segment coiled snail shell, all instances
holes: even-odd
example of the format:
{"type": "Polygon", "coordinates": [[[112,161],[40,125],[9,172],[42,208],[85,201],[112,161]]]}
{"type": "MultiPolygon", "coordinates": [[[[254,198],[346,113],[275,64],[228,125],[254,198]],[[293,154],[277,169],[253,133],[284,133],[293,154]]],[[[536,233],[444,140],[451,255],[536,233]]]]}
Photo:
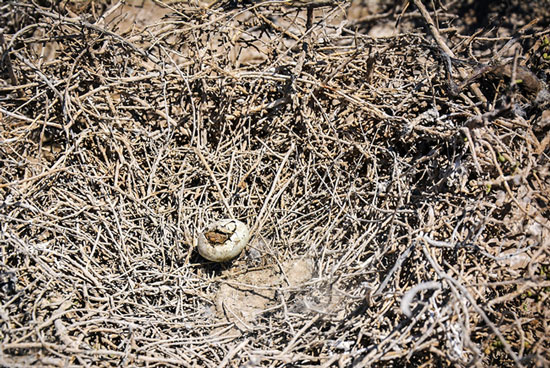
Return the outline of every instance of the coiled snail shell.
{"type": "Polygon", "coordinates": [[[250,235],[247,225],[238,220],[230,219],[224,219],[213,223],[206,228],[199,236],[198,241],[198,251],[200,255],[208,260],[215,262],[223,262],[228,261],[238,256],[248,243],[250,235]]]}

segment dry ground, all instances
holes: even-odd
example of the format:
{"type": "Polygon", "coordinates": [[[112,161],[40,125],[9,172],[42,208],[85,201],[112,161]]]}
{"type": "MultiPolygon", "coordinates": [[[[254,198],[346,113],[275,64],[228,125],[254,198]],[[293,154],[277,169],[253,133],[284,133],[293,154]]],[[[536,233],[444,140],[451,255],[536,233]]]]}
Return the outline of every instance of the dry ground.
{"type": "Polygon", "coordinates": [[[550,333],[550,98],[547,82],[550,77],[550,1],[284,1],[140,1],[74,0],[70,1],[26,0],[0,3],[1,50],[0,115],[0,366],[112,367],[116,366],[191,367],[539,366],[549,365],[550,333]],[[247,250],[229,264],[212,264],[195,253],[197,234],[211,221],[230,216],[249,224],[253,235],[247,250]]]}

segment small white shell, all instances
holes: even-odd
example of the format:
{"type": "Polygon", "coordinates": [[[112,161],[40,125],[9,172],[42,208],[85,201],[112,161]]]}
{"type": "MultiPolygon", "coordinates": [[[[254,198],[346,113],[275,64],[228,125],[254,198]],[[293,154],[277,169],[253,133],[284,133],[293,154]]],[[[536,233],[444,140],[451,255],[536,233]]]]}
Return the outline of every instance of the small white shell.
{"type": "Polygon", "coordinates": [[[246,224],[238,220],[230,219],[225,219],[216,222],[210,225],[199,235],[198,242],[198,250],[199,254],[210,261],[219,262],[224,262],[236,257],[246,246],[250,238],[250,234],[246,224]]]}

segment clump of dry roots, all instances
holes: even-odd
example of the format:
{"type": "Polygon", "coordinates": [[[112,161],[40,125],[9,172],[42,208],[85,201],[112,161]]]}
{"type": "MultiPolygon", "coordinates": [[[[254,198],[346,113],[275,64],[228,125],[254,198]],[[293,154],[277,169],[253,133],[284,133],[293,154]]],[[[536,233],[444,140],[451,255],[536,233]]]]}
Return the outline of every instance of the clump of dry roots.
{"type": "Polygon", "coordinates": [[[406,9],[385,1],[299,1],[127,2],[83,1],[11,1],[0,4],[1,44],[0,129],[0,365],[11,366],[272,366],[544,366],[548,364],[550,271],[549,252],[550,145],[549,42],[548,4],[524,5],[519,1],[468,6],[449,1],[435,2],[436,8],[410,0],[406,9]],[[211,264],[195,253],[197,235],[212,219],[237,218],[250,225],[253,236],[248,250],[230,264],[211,264]],[[140,10],[157,19],[155,24],[141,23],[130,16],[140,10]],[[499,17],[500,24],[485,23],[484,15],[499,17]]]}

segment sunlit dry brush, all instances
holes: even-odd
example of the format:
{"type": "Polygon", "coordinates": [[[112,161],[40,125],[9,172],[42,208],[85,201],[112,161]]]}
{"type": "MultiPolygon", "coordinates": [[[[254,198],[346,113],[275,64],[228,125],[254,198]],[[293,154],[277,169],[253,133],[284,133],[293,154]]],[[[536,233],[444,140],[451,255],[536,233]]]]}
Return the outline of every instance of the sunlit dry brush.
{"type": "Polygon", "coordinates": [[[90,2],[10,2],[0,5],[2,69],[0,83],[0,366],[93,366],[359,366],[543,366],[548,364],[549,279],[550,115],[548,86],[550,42],[544,3],[527,10],[518,0],[513,18],[505,3],[467,8],[460,2],[440,1],[435,10],[418,0],[408,1],[406,10],[387,1],[200,1],[90,2]],[[207,261],[196,252],[197,240],[213,221],[232,218],[247,224],[252,236],[244,252],[232,261],[219,264],[207,261]],[[501,26],[484,24],[483,14],[502,17],[501,26]]]}

